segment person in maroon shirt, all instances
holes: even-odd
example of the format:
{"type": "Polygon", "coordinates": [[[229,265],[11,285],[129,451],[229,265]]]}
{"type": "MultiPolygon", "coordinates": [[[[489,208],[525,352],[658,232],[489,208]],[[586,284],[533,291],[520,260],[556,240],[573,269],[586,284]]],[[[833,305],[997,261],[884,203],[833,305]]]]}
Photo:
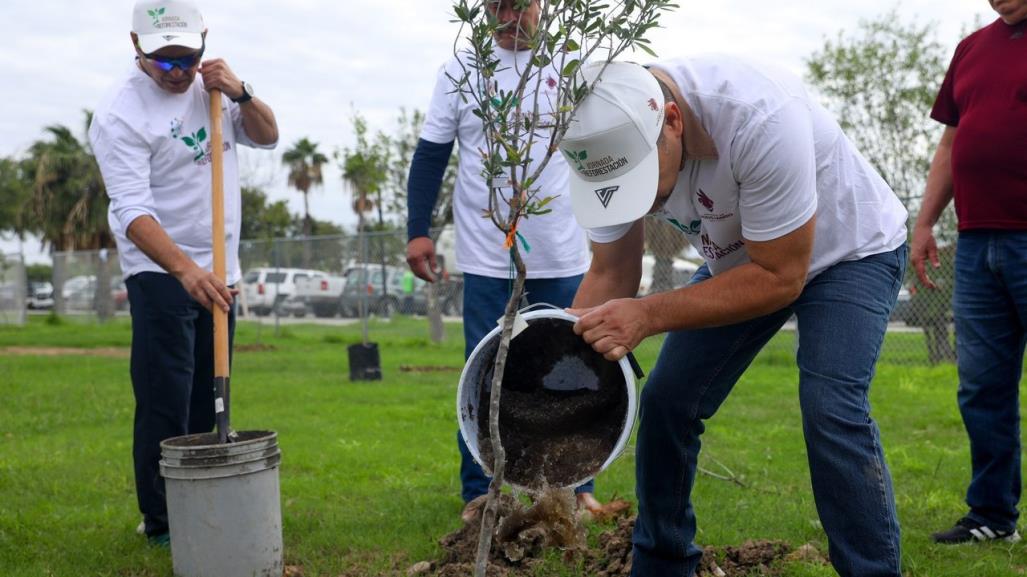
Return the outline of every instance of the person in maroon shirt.
{"type": "Polygon", "coordinates": [[[922,207],[915,225],[911,247],[911,262],[921,283],[930,290],[935,288],[926,266],[939,267],[933,225],[954,198],[958,227],[953,304],[957,338],[957,359],[959,378],[958,404],[970,441],[973,475],[965,498],[970,511],[950,529],[933,534],[936,543],[1021,539],[1016,529],[1021,485],[1019,389],[1027,331],[1027,0],[988,0],[1000,18],[969,36],[958,45],[930,116],[946,126],[930,167],[922,207]]]}

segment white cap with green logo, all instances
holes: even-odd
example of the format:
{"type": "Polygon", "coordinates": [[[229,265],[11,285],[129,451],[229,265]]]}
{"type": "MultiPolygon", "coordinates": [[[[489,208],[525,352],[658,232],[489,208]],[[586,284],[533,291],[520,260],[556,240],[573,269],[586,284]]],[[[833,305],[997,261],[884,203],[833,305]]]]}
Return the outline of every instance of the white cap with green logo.
{"type": "Polygon", "coordinates": [[[134,7],[132,31],[138,35],[140,48],[144,54],[150,54],[168,46],[180,46],[199,50],[203,45],[203,33],[205,28],[202,16],[195,3],[189,0],[165,0],[163,1],[137,1],[134,7]]]}
{"type": "MultiPolygon", "coordinates": [[[[573,211],[578,222],[584,229],[616,225],[634,221],[644,216],[652,206],[657,192],[659,165],[656,143],[663,126],[664,100],[659,84],[649,71],[637,64],[611,61],[602,73],[601,79],[580,105],[560,145],[570,168],[570,192],[573,211]]],[[[602,70],[603,62],[593,62],[583,67],[580,72],[583,80],[591,84],[602,70]]]]}

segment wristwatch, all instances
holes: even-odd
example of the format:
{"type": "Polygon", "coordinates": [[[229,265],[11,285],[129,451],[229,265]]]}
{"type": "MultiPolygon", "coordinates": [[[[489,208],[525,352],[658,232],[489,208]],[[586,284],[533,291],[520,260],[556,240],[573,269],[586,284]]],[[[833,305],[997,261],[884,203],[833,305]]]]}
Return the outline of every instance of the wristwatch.
{"type": "Polygon", "coordinates": [[[253,97],[254,94],[252,86],[248,82],[242,81],[242,93],[239,97],[230,99],[235,103],[240,104],[250,101],[253,97]]]}

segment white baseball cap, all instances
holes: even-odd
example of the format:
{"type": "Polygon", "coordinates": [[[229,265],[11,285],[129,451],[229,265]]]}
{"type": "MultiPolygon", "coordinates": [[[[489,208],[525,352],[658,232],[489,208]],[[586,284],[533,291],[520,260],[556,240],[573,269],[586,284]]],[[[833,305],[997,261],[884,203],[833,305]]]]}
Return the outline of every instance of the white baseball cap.
{"type": "Polygon", "coordinates": [[[645,216],[656,198],[659,173],[659,161],[656,144],[663,126],[665,100],[659,84],[649,71],[637,64],[622,62],[610,62],[603,71],[604,62],[593,62],[581,68],[582,80],[592,84],[602,71],[600,80],[579,106],[573,120],[559,146],[570,167],[570,192],[573,211],[578,222],[583,228],[594,228],[631,222],[645,216]]]}
{"type": "Polygon", "coordinates": [[[194,2],[187,0],[137,1],[133,10],[133,24],[132,31],[138,35],[140,49],[145,54],[150,54],[168,46],[180,46],[199,50],[203,45],[203,33],[205,28],[202,16],[194,2]]]}

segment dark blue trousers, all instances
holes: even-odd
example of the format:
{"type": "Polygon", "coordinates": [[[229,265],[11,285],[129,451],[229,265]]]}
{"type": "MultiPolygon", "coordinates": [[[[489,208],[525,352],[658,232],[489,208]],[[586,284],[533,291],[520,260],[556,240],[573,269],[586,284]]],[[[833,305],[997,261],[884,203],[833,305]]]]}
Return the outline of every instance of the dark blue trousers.
{"type": "MultiPolygon", "coordinates": [[[[132,319],[132,338],[130,370],[136,404],[134,420],[133,454],[138,504],[144,518],[146,535],[151,536],[166,533],[168,528],[164,481],[159,472],[160,442],[171,437],[211,431],[215,425],[213,381],[213,316],[193,299],[172,275],[144,271],[126,280],[132,319]]],[[[230,351],[235,323],[234,306],[229,316],[230,351]]]]}

